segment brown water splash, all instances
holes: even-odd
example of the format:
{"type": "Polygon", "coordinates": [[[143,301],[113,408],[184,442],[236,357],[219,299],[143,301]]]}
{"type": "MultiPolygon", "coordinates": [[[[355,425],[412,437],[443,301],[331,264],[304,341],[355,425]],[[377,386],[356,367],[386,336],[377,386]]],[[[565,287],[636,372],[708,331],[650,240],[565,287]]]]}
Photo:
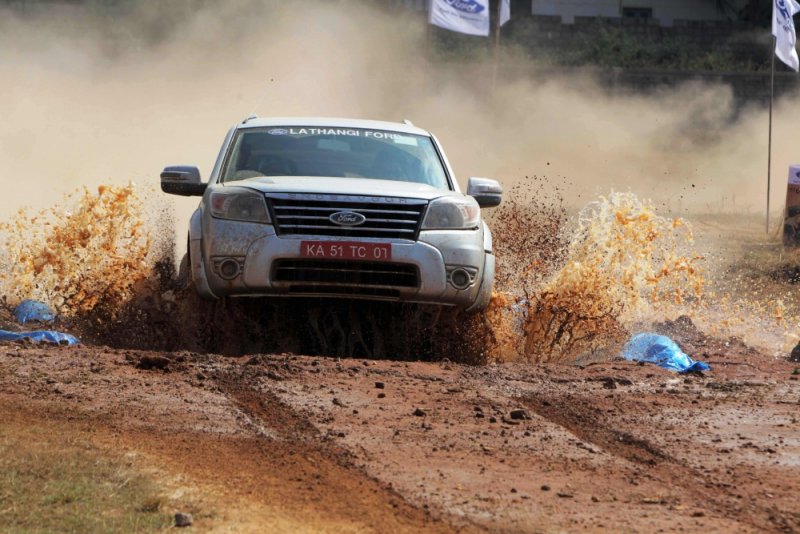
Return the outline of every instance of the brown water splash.
{"type": "Polygon", "coordinates": [[[94,193],[85,188],[68,196],[60,205],[32,214],[22,208],[12,221],[0,224],[0,238],[3,252],[0,258],[0,292],[11,306],[26,298],[33,298],[53,306],[62,316],[73,317],[103,310],[112,316],[133,296],[136,284],[152,276],[153,239],[144,225],[142,202],[130,185],[117,187],[101,186],[94,193]]]}
{"type": "Polygon", "coordinates": [[[630,335],[630,325],[660,316],[662,303],[683,306],[696,306],[702,302],[704,279],[701,264],[703,258],[691,251],[692,229],[683,219],[670,219],[656,215],[653,205],[639,199],[631,193],[614,193],[586,206],[577,217],[577,226],[567,246],[565,262],[529,301],[524,328],[526,358],[536,361],[571,360],[579,356],[617,347],[630,335]]]}
{"type": "MultiPolygon", "coordinates": [[[[686,221],[658,216],[652,204],[629,193],[615,193],[591,203],[572,219],[561,204],[559,191],[545,180],[530,178],[511,191],[507,202],[491,216],[498,262],[497,290],[487,311],[473,317],[428,307],[359,301],[268,299],[230,299],[210,303],[175,285],[170,244],[158,240],[173,233],[162,223],[156,232],[133,185],[78,191],[57,206],[32,215],[23,209],[12,222],[0,224],[0,294],[10,306],[27,297],[43,301],[57,308],[68,327],[88,342],[156,350],[189,350],[233,354],[284,351],[343,356],[442,359],[478,363],[495,360],[562,361],[612,357],[630,334],[659,321],[685,315],[715,335],[729,335],[737,328],[730,318],[764,316],[767,309],[706,288],[703,256],[694,251],[692,228],[686,221]]],[[[798,322],[772,302],[768,320],[785,328],[798,322]]]]}

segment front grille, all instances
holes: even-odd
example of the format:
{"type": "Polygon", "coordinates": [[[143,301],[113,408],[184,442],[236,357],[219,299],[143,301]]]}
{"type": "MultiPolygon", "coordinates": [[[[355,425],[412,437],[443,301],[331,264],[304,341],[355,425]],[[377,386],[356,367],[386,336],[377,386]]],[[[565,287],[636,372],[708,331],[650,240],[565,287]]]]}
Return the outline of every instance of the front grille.
{"type": "Polygon", "coordinates": [[[287,282],[299,285],[318,285],[336,289],[336,291],[325,290],[324,293],[347,293],[346,288],[418,288],[418,272],[415,266],[406,264],[378,263],[350,261],[302,260],[283,259],[275,261],[272,274],[272,280],[276,282],[287,282]]]}
{"type": "Polygon", "coordinates": [[[334,295],[344,297],[364,297],[397,300],[401,297],[399,291],[395,289],[368,287],[330,286],[307,285],[293,286],[289,290],[289,294],[302,295],[334,295]]]}
{"type": "Polygon", "coordinates": [[[331,236],[351,238],[378,238],[416,240],[427,200],[384,197],[326,195],[294,195],[274,194],[267,196],[273,221],[278,235],[298,235],[331,236]],[[366,219],[362,224],[355,226],[341,226],[331,221],[330,216],[338,212],[353,212],[363,215],[366,219]]]}

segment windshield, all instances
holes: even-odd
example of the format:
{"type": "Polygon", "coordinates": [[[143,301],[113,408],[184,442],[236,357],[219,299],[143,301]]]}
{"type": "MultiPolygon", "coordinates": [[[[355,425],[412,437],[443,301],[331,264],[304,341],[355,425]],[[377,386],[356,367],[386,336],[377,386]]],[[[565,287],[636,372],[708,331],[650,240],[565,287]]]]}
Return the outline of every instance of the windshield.
{"type": "Polygon", "coordinates": [[[296,176],[347,177],[395,180],[427,184],[440,189],[449,189],[442,163],[430,137],[389,131],[349,128],[305,127],[296,126],[241,130],[236,135],[222,175],[222,182],[229,182],[264,176],[296,176]]]}

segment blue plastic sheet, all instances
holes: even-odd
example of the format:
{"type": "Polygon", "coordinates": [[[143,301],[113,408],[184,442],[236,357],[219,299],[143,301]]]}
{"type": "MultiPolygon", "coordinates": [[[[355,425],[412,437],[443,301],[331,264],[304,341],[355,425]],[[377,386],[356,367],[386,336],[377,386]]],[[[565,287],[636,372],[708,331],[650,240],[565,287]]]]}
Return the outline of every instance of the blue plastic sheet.
{"type": "Polygon", "coordinates": [[[683,373],[710,370],[710,366],[703,362],[693,360],[681,350],[673,340],[666,336],[650,333],[640,333],[633,336],[623,348],[622,355],[627,360],[648,362],[656,364],[663,368],[683,373]]]}
{"type": "Polygon", "coordinates": [[[48,306],[42,302],[26,299],[19,304],[13,312],[17,323],[24,324],[31,321],[46,322],[52,322],[55,318],[55,312],[48,306]]]}
{"type": "Polygon", "coordinates": [[[79,343],[79,340],[72,335],[55,331],[48,331],[44,330],[25,332],[13,332],[4,330],[0,330],[0,341],[18,341],[24,339],[28,339],[34,342],[45,342],[57,344],[61,344],[74,345],[79,343]]]}

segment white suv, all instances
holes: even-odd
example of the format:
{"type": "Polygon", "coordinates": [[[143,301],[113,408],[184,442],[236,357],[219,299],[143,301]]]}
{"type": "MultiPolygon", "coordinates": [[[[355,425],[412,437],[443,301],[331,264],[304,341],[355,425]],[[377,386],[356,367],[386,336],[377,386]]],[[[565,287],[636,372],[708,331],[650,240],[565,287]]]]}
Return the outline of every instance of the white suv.
{"type": "Polygon", "coordinates": [[[187,259],[191,280],[200,295],[209,299],[230,296],[290,296],[352,298],[439,304],[476,312],[486,307],[491,296],[495,270],[491,233],[481,216],[480,208],[498,206],[502,190],[497,181],[470,177],[467,194],[462,194],[447,160],[435,136],[410,124],[348,119],[251,117],[229,130],[207,184],[202,182],[197,167],[166,167],[161,175],[161,189],[168,194],[203,197],[190,222],[187,259]]]}

